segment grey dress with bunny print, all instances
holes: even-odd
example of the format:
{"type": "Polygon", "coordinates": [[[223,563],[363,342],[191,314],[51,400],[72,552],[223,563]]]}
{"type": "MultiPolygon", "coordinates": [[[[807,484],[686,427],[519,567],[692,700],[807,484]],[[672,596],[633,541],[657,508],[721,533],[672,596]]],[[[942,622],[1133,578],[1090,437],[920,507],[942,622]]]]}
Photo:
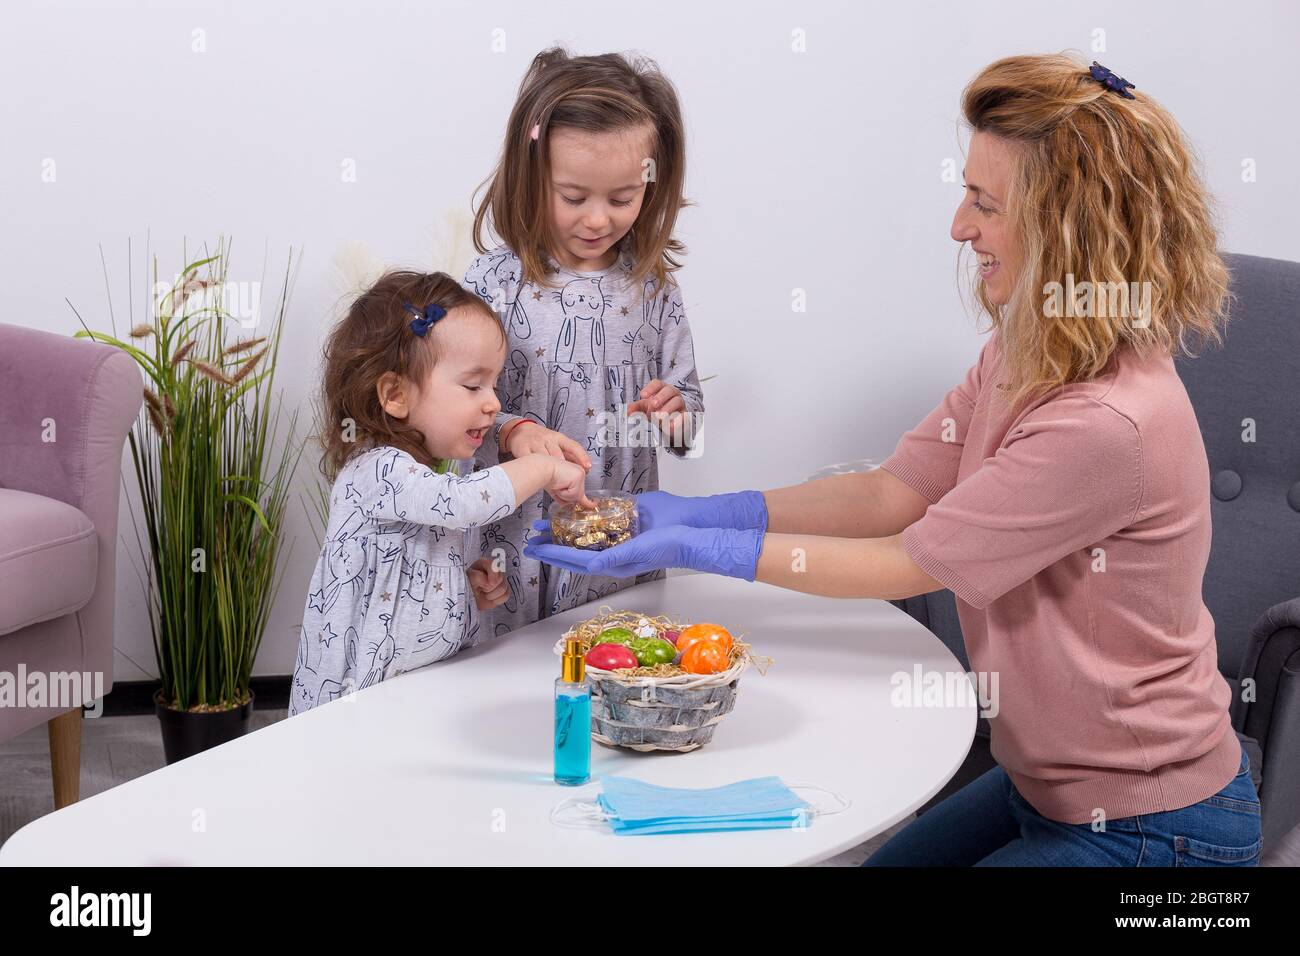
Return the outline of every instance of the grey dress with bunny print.
{"type": "Polygon", "coordinates": [[[290,695],[289,716],[391,677],[448,657],[478,642],[482,632],[466,576],[467,531],[470,527],[498,520],[516,509],[513,484],[500,466],[465,475],[436,473],[396,447],[378,446],[357,453],[342,467],[332,487],[325,539],[310,583],[290,695]]]}
{"type": "MultiPolygon", "coordinates": [[[[495,440],[502,424],[521,416],[577,440],[593,459],[585,486],[637,493],[659,489],[656,446],[646,441],[625,441],[617,419],[620,407],[638,399],[642,388],[656,377],[678,388],[698,432],[704,413],[703,395],[695,365],[693,343],[679,286],[672,280],[659,289],[652,278],[635,286],[630,281],[631,262],[623,253],[609,270],[570,272],[551,260],[553,288],[521,283],[521,262],[504,244],[472,261],[461,284],[485,300],[503,320],[508,340],[506,364],[496,389],[503,408],[496,427],[475,458],[475,468],[491,467],[504,458],[495,440]]],[[[495,636],[590,601],[600,601],[633,584],[665,577],[661,570],[626,579],[584,575],[534,561],[521,553],[535,521],[546,517],[551,497],[540,491],[508,516],[479,528],[479,553],[501,563],[511,589],[508,601],[483,616],[495,636]]],[[[665,446],[673,454],[685,455],[690,450],[665,446]]]]}

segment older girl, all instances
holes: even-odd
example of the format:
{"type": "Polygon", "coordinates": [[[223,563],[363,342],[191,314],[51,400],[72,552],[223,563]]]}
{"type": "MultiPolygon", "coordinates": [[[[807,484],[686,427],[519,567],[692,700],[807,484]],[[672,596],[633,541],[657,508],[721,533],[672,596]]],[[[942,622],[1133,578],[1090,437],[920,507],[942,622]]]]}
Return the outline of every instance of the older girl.
{"type": "MultiPolygon", "coordinates": [[[[681,457],[690,453],[702,425],[703,401],[681,289],[671,276],[685,248],[673,237],[685,174],[684,128],[674,87],[652,62],[611,54],[571,57],[559,48],[539,53],[523,80],[508,121],[501,161],[476,212],[475,243],[482,255],[471,264],[463,282],[502,316],[509,339],[505,370],[496,388],[504,410],[497,443],[486,443],[479,462],[490,466],[496,445],[513,453],[555,453],[554,431],[580,443],[591,466],[587,485],[636,492],[658,489],[658,445],[681,457]],[[489,222],[501,242],[492,249],[484,241],[489,222]]],[[[512,594],[489,618],[496,634],[608,595],[635,582],[547,567],[522,554],[531,522],[545,516],[551,497],[545,492],[521,501],[519,511],[481,528],[481,552],[506,572],[512,594]]],[[[663,577],[663,571],[650,571],[639,580],[663,577]]]]}

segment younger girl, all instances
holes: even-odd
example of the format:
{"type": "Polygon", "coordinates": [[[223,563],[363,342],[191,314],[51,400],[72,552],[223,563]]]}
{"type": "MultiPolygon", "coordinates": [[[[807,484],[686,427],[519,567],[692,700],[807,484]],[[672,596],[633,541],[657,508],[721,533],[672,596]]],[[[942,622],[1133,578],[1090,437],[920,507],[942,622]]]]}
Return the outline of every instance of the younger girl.
{"type": "MultiPolygon", "coordinates": [[[[475,246],[482,255],[470,265],[463,282],[503,317],[508,335],[508,357],[496,390],[505,410],[496,443],[487,443],[478,463],[491,466],[497,448],[516,454],[553,447],[552,429],[578,441],[592,461],[588,485],[636,493],[658,489],[657,444],[663,440],[675,455],[689,454],[702,422],[703,400],[680,288],[670,277],[685,247],[673,237],[684,181],[684,129],[675,89],[653,63],[612,54],[576,57],[552,48],[538,55],[524,78],[508,122],[502,157],[476,210],[475,246]],[[504,241],[491,250],[484,241],[489,215],[492,231],[504,241]]],[[[483,526],[479,552],[507,571],[511,596],[489,616],[495,633],[502,633],[638,583],[663,577],[662,571],[627,580],[578,574],[541,564],[521,554],[533,523],[546,517],[549,495],[521,499],[520,510],[483,526]]]]}
{"type": "Polygon", "coordinates": [[[505,360],[505,337],[499,322],[485,304],[443,273],[389,272],[359,297],[327,340],[322,391],[324,414],[322,471],[333,480],[325,539],[310,585],[291,691],[290,716],[400,673],[438,661],[478,642],[483,634],[474,616],[504,601],[507,591],[503,575],[483,559],[465,567],[465,529],[503,518],[544,487],[561,500],[583,500],[584,468],[561,458],[532,453],[463,477],[448,471],[451,461],[471,459],[501,408],[492,388],[505,360]]]}

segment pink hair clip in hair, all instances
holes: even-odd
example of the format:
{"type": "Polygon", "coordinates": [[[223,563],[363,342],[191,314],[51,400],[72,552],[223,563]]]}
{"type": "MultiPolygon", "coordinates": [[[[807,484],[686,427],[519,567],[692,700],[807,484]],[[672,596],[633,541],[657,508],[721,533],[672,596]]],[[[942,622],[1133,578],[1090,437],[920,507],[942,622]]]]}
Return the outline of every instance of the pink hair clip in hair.
{"type": "Polygon", "coordinates": [[[530,134],[530,138],[535,141],[538,140],[540,132],[540,124],[535,124],[532,128],[530,134]]]}

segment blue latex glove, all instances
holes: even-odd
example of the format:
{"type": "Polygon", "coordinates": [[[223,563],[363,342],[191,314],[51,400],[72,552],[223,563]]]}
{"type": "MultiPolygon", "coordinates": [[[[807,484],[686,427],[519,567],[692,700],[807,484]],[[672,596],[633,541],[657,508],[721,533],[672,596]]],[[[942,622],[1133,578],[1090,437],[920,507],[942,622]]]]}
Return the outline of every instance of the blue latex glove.
{"type": "Polygon", "coordinates": [[[740,530],[757,529],[765,533],[768,526],[768,513],[764,496],[761,492],[751,490],[700,497],[683,497],[660,491],[647,492],[635,495],[640,523],[643,530],[672,525],[682,525],[697,528],[728,528],[740,530]]]}
{"type": "Polygon", "coordinates": [[[619,545],[602,551],[585,550],[555,544],[551,538],[549,521],[537,521],[533,527],[544,533],[533,537],[525,546],[524,556],[578,573],[625,578],[652,571],[671,568],[684,568],[754,581],[765,532],[757,529],[692,528],[680,525],[657,527],[640,533],[619,545]]]}

